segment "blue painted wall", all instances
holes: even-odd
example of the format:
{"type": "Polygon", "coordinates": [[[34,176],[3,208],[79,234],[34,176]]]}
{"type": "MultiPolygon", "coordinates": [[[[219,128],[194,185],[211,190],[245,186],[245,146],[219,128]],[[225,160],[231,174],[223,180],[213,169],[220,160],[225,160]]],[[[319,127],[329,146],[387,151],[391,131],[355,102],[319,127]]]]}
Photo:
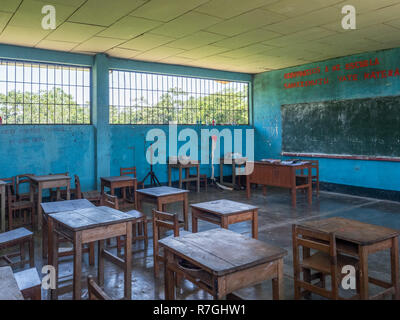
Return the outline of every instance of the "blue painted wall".
{"type": "MultiPolygon", "coordinates": [[[[310,102],[361,98],[396,95],[400,95],[400,77],[391,77],[364,80],[364,72],[387,70],[396,70],[400,65],[400,49],[395,49],[350,56],[325,61],[256,75],[253,82],[254,106],[254,118],[256,153],[255,158],[259,159],[267,157],[281,157],[281,105],[286,104],[310,102]],[[313,80],[329,77],[329,84],[285,89],[284,83],[313,80]],[[317,67],[321,67],[321,73],[289,80],[284,78],[285,73],[304,70],[317,67]],[[370,66],[349,71],[344,68],[347,63],[376,58],[379,60],[379,65],[370,66]],[[341,83],[337,78],[349,74],[358,74],[359,81],[341,83]],[[341,71],[332,71],[332,67],[336,65],[341,65],[341,71]],[[327,65],[329,72],[324,72],[327,65]]],[[[320,179],[325,182],[365,187],[400,191],[400,164],[395,162],[348,160],[320,158],[320,179]]]]}
{"type": "MultiPolygon", "coordinates": [[[[138,171],[138,175],[141,180],[149,170],[149,166],[145,159],[145,146],[144,141],[147,133],[153,126],[108,125],[108,105],[109,101],[108,80],[108,68],[117,69],[150,72],[227,80],[252,81],[252,75],[205,69],[110,58],[102,54],[93,56],[14,46],[0,44],[0,58],[89,66],[92,70],[92,125],[32,125],[14,126],[6,125],[0,126],[0,178],[26,173],[43,174],[65,172],[79,175],[84,190],[92,189],[99,186],[99,180],[100,176],[119,175],[119,167],[136,165],[138,171]]],[[[160,182],[167,182],[167,167],[163,165],[156,165],[155,170],[160,182]]],[[[217,126],[218,131],[224,129],[250,128],[250,126],[241,126],[227,127],[217,126]]],[[[192,128],[198,133],[205,127],[193,126],[182,126],[177,129],[192,128]]],[[[202,169],[202,173],[210,173],[209,166],[205,165],[202,169]]],[[[168,140],[168,126],[156,126],[166,130],[168,140]]],[[[216,175],[220,174],[216,165],[216,175]]],[[[229,166],[225,170],[229,175],[229,166]]],[[[177,179],[177,173],[172,176],[177,179]]],[[[243,151],[245,145],[243,140],[243,151]]]]}

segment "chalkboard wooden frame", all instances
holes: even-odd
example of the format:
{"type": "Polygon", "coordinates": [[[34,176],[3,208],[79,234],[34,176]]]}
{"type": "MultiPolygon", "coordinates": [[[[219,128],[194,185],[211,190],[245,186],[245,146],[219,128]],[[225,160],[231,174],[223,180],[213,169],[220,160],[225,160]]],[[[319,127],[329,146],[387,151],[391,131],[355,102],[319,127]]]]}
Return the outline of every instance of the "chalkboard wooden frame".
{"type": "Polygon", "coordinates": [[[316,158],[341,159],[354,160],[380,161],[393,162],[400,162],[400,157],[376,157],[372,156],[352,155],[337,155],[329,154],[307,153],[303,153],[285,152],[281,152],[281,156],[294,157],[316,158]]]}

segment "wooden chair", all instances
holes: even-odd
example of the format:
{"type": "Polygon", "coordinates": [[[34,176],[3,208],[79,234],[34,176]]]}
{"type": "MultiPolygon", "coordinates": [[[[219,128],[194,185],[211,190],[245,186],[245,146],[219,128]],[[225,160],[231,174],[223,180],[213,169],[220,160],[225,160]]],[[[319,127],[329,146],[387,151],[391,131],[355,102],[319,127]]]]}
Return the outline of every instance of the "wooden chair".
{"type": "MultiPolygon", "coordinates": [[[[207,191],[208,179],[206,174],[200,174],[200,185],[203,184],[205,189],[205,191],[207,191]]],[[[194,178],[197,176],[195,175],[189,175],[189,178],[194,178]]]]}
{"type": "Polygon", "coordinates": [[[88,283],[87,282],[88,288],[89,301],[90,300],[112,300],[101,288],[95,281],[93,277],[94,276],[89,275],[87,279],[88,283]]]}
{"type": "Polygon", "coordinates": [[[89,191],[82,192],[79,177],[76,175],[74,175],[75,181],[75,187],[76,199],[80,199],[84,198],[96,205],[99,205],[101,201],[101,193],[98,191],[97,190],[89,191]]]}
{"type": "Polygon", "coordinates": [[[25,228],[20,228],[9,231],[0,234],[0,250],[7,250],[7,254],[0,257],[2,259],[11,267],[16,266],[24,267],[29,262],[30,268],[34,267],[34,250],[33,233],[25,228]],[[26,258],[25,251],[25,245],[28,244],[29,250],[29,259],[24,259],[26,258]],[[19,247],[19,251],[15,252],[10,252],[12,248],[17,246],[19,247]],[[20,261],[15,262],[10,259],[16,257],[20,257],[20,261]]]}
{"type": "MultiPolygon", "coordinates": [[[[15,193],[15,177],[11,177],[9,178],[0,178],[0,180],[1,180],[7,183],[6,188],[11,188],[11,192],[14,193],[15,193]]],[[[8,200],[6,196],[6,207],[8,207],[8,200]]]]}
{"type": "MultiPolygon", "coordinates": [[[[53,201],[58,201],[67,200],[67,190],[65,189],[56,188],[54,191],[54,189],[50,189],[50,200],[53,201]]],[[[71,187],[70,191],[70,195],[71,199],[75,196],[76,197],[75,192],[76,194],[76,189],[72,189],[71,187]]],[[[69,172],[64,172],[66,173],[57,173],[55,174],[51,173],[48,175],[64,175],[69,176],[69,172]]]]}
{"type": "MultiPolygon", "coordinates": [[[[317,160],[306,160],[311,163],[311,168],[312,172],[311,174],[312,184],[316,186],[315,187],[317,195],[319,195],[319,161],[317,160]]],[[[308,176],[307,171],[306,173],[304,169],[301,169],[299,175],[296,175],[296,179],[298,183],[307,183],[308,176]]]]}
{"type": "MultiPolygon", "coordinates": [[[[129,175],[134,176],[132,177],[137,178],[136,171],[136,167],[129,167],[127,168],[120,168],[120,176],[129,175]]],[[[144,188],[144,181],[138,181],[137,184],[138,189],[144,188]]]]}
{"type": "Polygon", "coordinates": [[[178,219],[178,215],[170,213],[158,211],[154,209],[152,211],[153,216],[152,220],[153,228],[153,248],[154,270],[154,276],[158,278],[159,270],[159,262],[165,262],[164,256],[160,254],[160,251],[158,242],[161,238],[160,237],[160,232],[161,228],[173,231],[173,236],[177,237],[181,234],[188,233],[185,231],[180,231],[180,227],[184,224],[178,219]]]}
{"type": "Polygon", "coordinates": [[[16,187],[16,191],[17,199],[21,201],[23,200],[30,201],[30,193],[29,191],[24,193],[21,192],[21,186],[26,185],[30,191],[30,186],[31,182],[30,177],[35,175],[33,174],[21,174],[23,175],[18,175],[15,177],[16,187]]]}
{"type": "Polygon", "coordinates": [[[35,267],[25,270],[15,273],[14,274],[17,284],[24,298],[24,299],[37,300],[41,300],[41,281],[38,273],[35,267]]]}
{"type": "Polygon", "coordinates": [[[335,233],[327,233],[312,231],[296,225],[292,225],[293,249],[294,286],[296,300],[313,292],[326,298],[333,299],[342,299],[339,295],[339,284],[343,276],[341,272],[343,266],[350,265],[354,267],[356,271],[356,281],[357,293],[352,299],[359,297],[360,284],[359,275],[359,261],[355,258],[337,253],[335,233]],[[325,284],[325,276],[331,276],[331,291],[327,290],[325,284]],[[299,248],[302,247],[302,259],[300,259],[299,248]],[[311,283],[318,278],[319,282],[315,284],[311,283]],[[318,272],[312,275],[310,271],[318,272]],[[317,252],[311,254],[311,250],[317,252]],[[303,274],[303,280],[301,280],[301,274],[303,274]]]}
{"type": "MultiPolygon", "coordinates": [[[[142,213],[136,210],[132,210],[125,213],[135,217],[135,221],[132,225],[133,229],[132,236],[132,241],[140,240],[144,240],[147,248],[148,243],[147,224],[147,217],[142,213]],[[138,227],[138,234],[137,236],[136,229],[138,227]],[[143,235],[141,232],[139,231],[143,231],[143,235]]],[[[101,200],[101,205],[110,207],[119,210],[118,197],[107,194],[103,194],[101,200]]],[[[123,244],[123,237],[117,237],[116,242],[117,240],[117,251],[120,256],[122,250],[123,244]]],[[[110,243],[109,238],[107,242],[108,246],[110,243]]]]}
{"type": "Polygon", "coordinates": [[[34,225],[35,217],[34,218],[35,210],[35,203],[28,200],[18,200],[16,194],[13,194],[11,186],[6,186],[7,191],[8,205],[8,215],[9,231],[16,227],[27,226],[31,226],[32,230],[34,229],[34,225]],[[17,213],[22,222],[17,225],[14,223],[17,217],[17,213]]]}

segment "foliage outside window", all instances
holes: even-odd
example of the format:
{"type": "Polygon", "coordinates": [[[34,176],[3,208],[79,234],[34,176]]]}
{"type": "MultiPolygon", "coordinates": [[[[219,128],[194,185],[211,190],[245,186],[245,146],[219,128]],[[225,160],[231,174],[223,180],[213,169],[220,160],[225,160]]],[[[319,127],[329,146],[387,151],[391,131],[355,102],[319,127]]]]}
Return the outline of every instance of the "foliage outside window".
{"type": "Polygon", "coordinates": [[[5,60],[0,60],[0,114],[3,124],[90,124],[90,68],[72,66],[5,60]]]}
{"type": "Polygon", "coordinates": [[[173,122],[180,124],[212,124],[214,120],[216,125],[221,124],[232,125],[249,123],[249,86],[248,82],[226,81],[177,76],[110,70],[110,106],[109,110],[110,124],[166,124],[173,122]]]}

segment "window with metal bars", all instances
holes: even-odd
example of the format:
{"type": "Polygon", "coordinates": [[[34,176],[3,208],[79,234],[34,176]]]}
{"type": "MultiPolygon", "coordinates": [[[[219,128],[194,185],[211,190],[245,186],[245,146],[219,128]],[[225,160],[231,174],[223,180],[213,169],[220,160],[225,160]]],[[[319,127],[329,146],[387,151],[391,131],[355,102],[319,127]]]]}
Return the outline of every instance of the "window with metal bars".
{"type": "Polygon", "coordinates": [[[0,59],[0,115],[2,119],[2,124],[7,124],[11,125],[20,124],[90,124],[90,87],[91,69],[86,67],[82,67],[41,63],[0,59]]]}
{"type": "Polygon", "coordinates": [[[109,124],[168,124],[173,121],[179,124],[201,124],[205,125],[214,123],[218,125],[223,124],[228,125],[249,124],[249,82],[227,81],[189,77],[146,73],[114,70],[110,70],[110,91],[109,124]]]}

